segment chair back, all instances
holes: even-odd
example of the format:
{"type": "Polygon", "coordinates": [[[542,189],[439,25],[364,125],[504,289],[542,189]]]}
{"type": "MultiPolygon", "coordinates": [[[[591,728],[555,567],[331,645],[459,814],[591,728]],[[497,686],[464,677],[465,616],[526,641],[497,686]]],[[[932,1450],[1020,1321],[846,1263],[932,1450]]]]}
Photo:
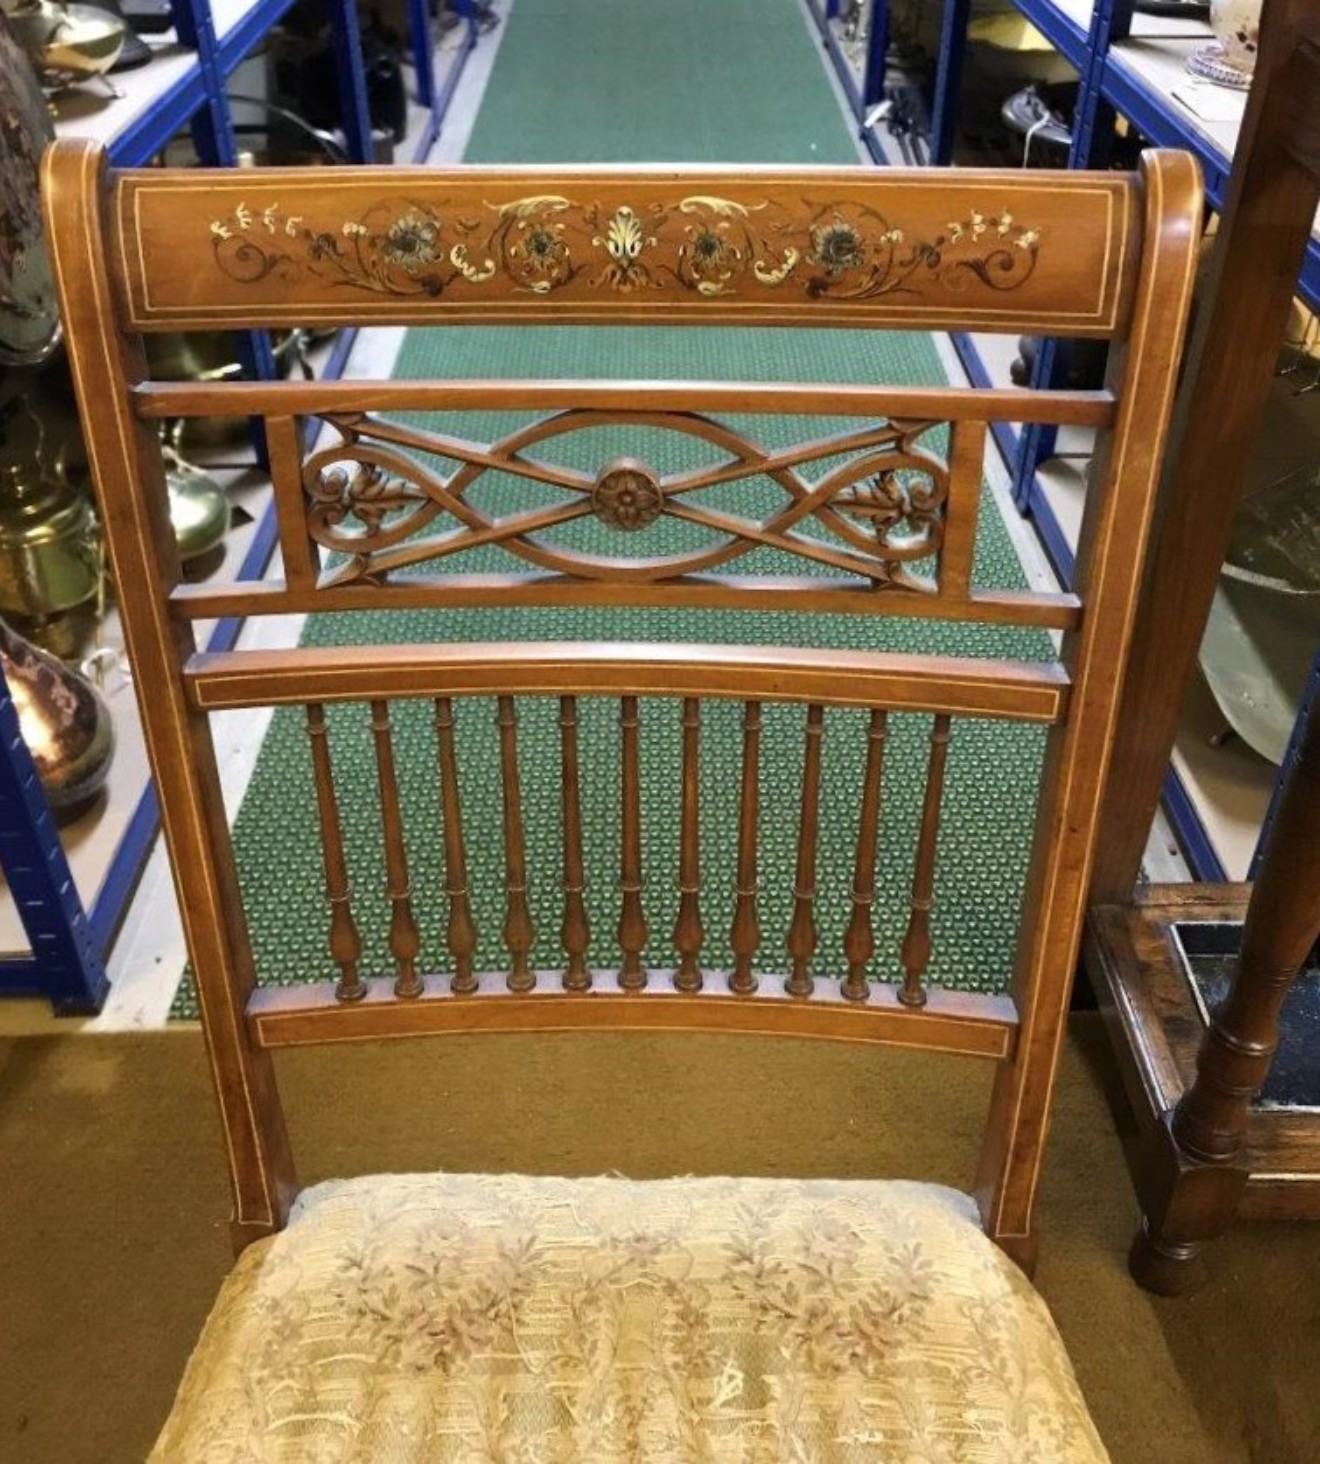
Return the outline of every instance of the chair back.
{"type": "Polygon", "coordinates": [[[1183,153],[1148,152],[1138,175],[846,170],[579,169],[111,170],[93,145],[58,142],[44,163],[46,210],[70,353],[225,1126],[239,1244],[281,1226],[296,1186],[271,1060],[283,1046],[444,1032],[626,1028],[784,1034],[924,1046],[993,1060],[998,1070],[976,1186],[987,1232],[1030,1265],[1035,1195],[1113,728],[1196,255],[1201,197],[1195,164],[1183,153]],[[152,381],[143,337],[172,330],[494,325],[517,326],[806,327],[988,332],[1106,339],[1114,344],[1103,389],[1053,392],[875,384],[636,380],[152,381]],[[1038,724],[1047,738],[1010,992],[984,995],[946,989],[928,980],[946,759],[964,721],[1038,724]],[[215,712],[272,706],[301,707],[307,736],[307,826],[287,833],[318,840],[326,893],[325,969],[303,987],[258,987],[208,719],[215,712]],[[1097,439],[1072,591],[1051,593],[981,586],[973,575],[988,429],[1004,422],[1084,429],[1097,439]],[[255,418],[264,433],[281,570],[262,582],[183,579],[169,522],[159,432],[162,421],[219,415],[255,418]],[[512,606],[569,612],[699,610],[711,636],[683,644],[611,639],[435,642],[199,652],[195,627],[214,618],[512,606]],[[909,714],[924,718],[924,771],[898,950],[878,949],[876,915],[886,742],[909,714]],[[606,933],[586,888],[583,798],[602,770],[583,754],[584,719],[601,698],[617,703],[617,884],[606,933]],[[353,714],[369,729],[385,888],[357,889],[336,748],[353,714]],[[671,756],[678,889],[657,936],[658,899],[646,883],[643,784],[664,745],[671,756]],[[735,739],[740,771],[727,808],[731,889],[717,901],[707,880],[701,763],[711,737],[735,739]],[[783,972],[762,970],[761,844],[786,819],[795,839],[783,972]],[[822,817],[844,806],[852,823],[848,913],[841,942],[821,949],[818,890],[822,817]],[[538,968],[528,847],[532,817],[554,822],[561,959],[538,968]],[[396,757],[398,718],[419,701],[428,709],[435,829],[413,830],[396,757]],[[789,809],[764,806],[762,728],[781,703],[801,708],[800,770],[789,809]],[[482,969],[470,876],[476,844],[499,838],[502,848],[502,970],[482,969]],[[941,654],[937,630],[948,622],[1053,633],[1058,653],[1004,658],[941,654]],[[929,626],[929,650],[831,649],[809,630],[826,615],[929,626]],[[485,803],[464,786],[464,706],[494,700],[499,792],[485,803]],[[518,740],[528,706],[550,697],[558,720],[557,768],[521,766],[518,740]],[[799,645],[727,644],[729,623],[759,611],[799,612],[799,645]],[[857,745],[856,785],[827,788],[827,715],[857,745]],[[374,897],[388,913],[389,970],[366,969],[360,924],[374,897]],[[411,853],[426,836],[443,843],[443,887],[418,888],[411,853]],[[521,414],[482,440],[444,425],[455,413],[521,414]],[[443,945],[426,938],[425,907],[443,900],[443,945]],[[804,438],[794,421],[825,416],[848,425],[804,438]],[[658,439],[687,444],[679,467],[655,461],[658,439]],[[713,927],[728,931],[729,961],[707,958],[713,927]],[[671,732],[647,747],[651,698],[671,732]]]}

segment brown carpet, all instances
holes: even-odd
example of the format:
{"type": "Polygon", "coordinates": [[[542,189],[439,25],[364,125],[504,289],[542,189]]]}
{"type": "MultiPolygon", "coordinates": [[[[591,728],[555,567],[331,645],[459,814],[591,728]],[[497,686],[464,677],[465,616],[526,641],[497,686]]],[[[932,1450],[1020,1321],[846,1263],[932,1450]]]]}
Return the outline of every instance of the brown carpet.
{"type": "MultiPolygon", "coordinates": [[[[307,1180],[369,1169],[495,1169],[571,1173],[617,1170],[641,1177],[686,1172],[861,1176],[899,1173],[966,1185],[983,1108],[988,1068],[924,1055],[766,1040],[584,1036],[468,1039],[288,1054],[285,1095],[307,1180]]],[[[6,1204],[0,1242],[0,1458],[13,1464],[111,1464],[142,1459],[166,1413],[186,1356],[227,1265],[226,1196],[213,1111],[194,1030],[129,1037],[30,1038],[0,1042],[0,1164],[6,1204]]],[[[1136,1210],[1102,1089],[1107,1061],[1093,1018],[1076,1018],[1041,1209],[1045,1244],[1038,1282],[1057,1319],[1101,1432],[1118,1464],[1308,1464],[1320,1458],[1320,1229],[1304,1225],[1242,1227],[1213,1248],[1214,1281],[1190,1302],[1155,1301],[1129,1283],[1123,1261],[1136,1210]]]]}

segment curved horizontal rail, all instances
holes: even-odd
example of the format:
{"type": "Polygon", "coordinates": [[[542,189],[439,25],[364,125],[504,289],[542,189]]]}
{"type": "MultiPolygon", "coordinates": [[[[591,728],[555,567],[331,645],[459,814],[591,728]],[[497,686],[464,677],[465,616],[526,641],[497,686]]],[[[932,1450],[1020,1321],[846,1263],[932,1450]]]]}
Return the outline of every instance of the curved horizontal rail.
{"type": "Polygon", "coordinates": [[[881,385],[684,381],[412,380],[379,382],[236,382],[214,383],[145,381],[132,389],[136,414],[149,420],[214,415],[219,411],[232,416],[317,415],[367,412],[594,409],[622,413],[639,411],[822,415],[998,421],[1104,428],[1113,425],[1118,404],[1110,391],[900,387],[881,385]]]}
{"type": "Polygon", "coordinates": [[[389,979],[371,978],[361,999],[348,1004],[337,999],[333,982],[257,989],[247,1001],[247,1022],[254,1041],[264,1048],[449,1033],[560,1031],[677,1031],[799,1037],[920,1047],[995,1059],[1010,1057],[1016,1040],[1017,1012],[1011,998],[930,989],[927,1004],[919,1011],[899,1004],[894,986],[875,982],[865,1003],[847,1000],[835,984],[818,980],[810,998],[794,997],[767,984],[753,995],[736,995],[712,989],[694,993],[675,989],[670,972],[650,972],[646,990],[623,991],[613,973],[594,972],[590,991],[564,991],[559,972],[537,972],[532,990],[511,992],[502,974],[481,974],[474,992],[455,996],[446,977],[427,976],[421,996],[397,1001],[389,979]]]}
{"type": "Polygon", "coordinates": [[[1068,675],[1058,663],[906,655],[813,649],[567,642],[302,648],[298,652],[246,651],[194,655],[184,671],[192,704],[207,712],[256,706],[471,695],[584,694],[745,699],[996,717],[1047,725],[1064,719],[1069,689],[1068,675]]]}
{"type": "MultiPolygon", "coordinates": [[[[657,585],[597,582],[591,586],[593,605],[704,609],[735,613],[760,610],[810,612],[1015,626],[1065,631],[1078,628],[1082,605],[1076,594],[1006,590],[972,590],[965,599],[881,591],[846,580],[814,577],[729,576],[719,578],[691,576],[657,585]]],[[[323,588],[276,580],[215,586],[207,582],[178,584],[169,595],[170,612],[182,620],[388,609],[575,606],[585,603],[581,584],[548,574],[408,575],[383,586],[365,583],[323,588]]]]}

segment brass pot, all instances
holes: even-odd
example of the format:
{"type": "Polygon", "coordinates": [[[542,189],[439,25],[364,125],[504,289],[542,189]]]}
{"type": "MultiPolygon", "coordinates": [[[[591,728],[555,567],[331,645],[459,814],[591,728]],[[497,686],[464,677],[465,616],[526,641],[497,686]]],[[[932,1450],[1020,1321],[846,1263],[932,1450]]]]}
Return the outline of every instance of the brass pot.
{"type": "Polygon", "coordinates": [[[9,13],[11,26],[18,40],[28,52],[45,88],[57,89],[99,76],[108,71],[119,57],[127,34],[126,24],[111,12],[89,5],[54,3],[50,0],[32,0],[9,13]]]}
{"type": "MultiPolygon", "coordinates": [[[[244,369],[237,359],[235,334],[224,331],[205,331],[186,333],[166,332],[145,337],[149,373],[154,380],[220,381],[242,377],[244,369]]],[[[229,449],[247,442],[251,430],[248,417],[192,417],[180,419],[175,442],[188,448],[229,449]]],[[[308,331],[294,330],[275,334],[272,343],[273,355],[282,375],[296,368],[308,375],[305,350],[315,337],[308,331]]]]}
{"type": "Polygon", "coordinates": [[[100,590],[101,568],[99,528],[90,501],[60,478],[49,476],[34,463],[9,463],[0,484],[0,613],[28,617],[48,616],[94,600],[100,590]]]}
{"type": "Polygon", "coordinates": [[[170,522],[181,559],[185,562],[205,555],[222,543],[230,523],[230,508],[225,494],[213,478],[182,458],[167,445],[165,453],[170,522]]]}
{"type": "Polygon", "coordinates": [[[30,751],[48,802],[57,815],[69,817],[82,810],[102,790],[113,758],[115,739],[110,708],[89,681],[17,634],[10,626],[0,619],[0,666],[17,710],[21,733],[30,751]]]}

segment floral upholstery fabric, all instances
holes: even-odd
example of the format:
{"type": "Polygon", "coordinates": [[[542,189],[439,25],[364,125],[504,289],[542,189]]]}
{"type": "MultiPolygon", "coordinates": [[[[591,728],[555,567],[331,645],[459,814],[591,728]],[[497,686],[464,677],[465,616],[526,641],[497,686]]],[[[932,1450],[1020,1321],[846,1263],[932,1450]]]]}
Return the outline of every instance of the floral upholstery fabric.
{"type": "Polygon", "coordinates": [[[168,1462],[462,1461],[466,1464],[606,1464],[610,1461],[901,1461],[905,1464],[1080,1464],[1106,1459],[1047,1309],[1018,1270],[980,1233],[969,1200],[946,1189],[916,1183],[709,1179],[660,1181],[423,1175],[327,1183],[305,1192],[286,1231],[247,1249],[223,1288],[152,1458],[168,1462]]]}

